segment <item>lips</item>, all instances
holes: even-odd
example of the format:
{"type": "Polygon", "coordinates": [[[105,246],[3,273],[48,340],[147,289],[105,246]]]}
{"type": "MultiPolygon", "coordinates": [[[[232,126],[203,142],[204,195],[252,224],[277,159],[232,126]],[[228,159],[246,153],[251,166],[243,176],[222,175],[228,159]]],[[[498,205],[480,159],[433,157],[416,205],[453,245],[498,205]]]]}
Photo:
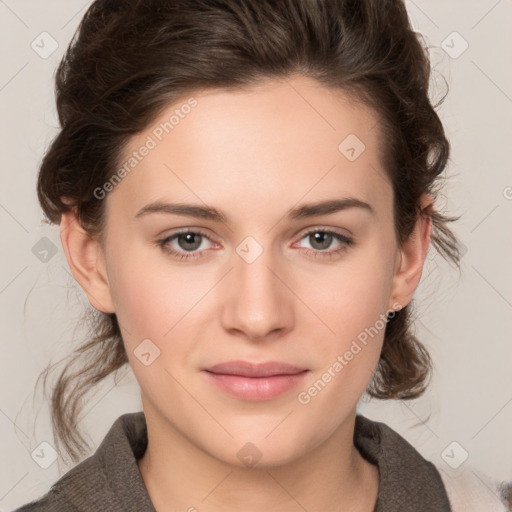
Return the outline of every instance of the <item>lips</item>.
{"type": "Polygon", "coordinates": [[[231,361],[208,367],[204,371],[210,382],[215,384],[217,388],[230,395],[243,400],[258,401],[269,400],[283,394],[297,386],[302,381],[309,370],[290,364],[279,362],[253,363],[242,361],[231,361]]]}
{"type": "Polygon", "coordinates": [[[305,369],[285,363],[278,362],[256,363],[251,363],[243,361],[233,361],[215,365],[205,370],[217,374],[242,376],[255,378],[268,377],[280,375],[294,375],[307,370],[305,369]]]}

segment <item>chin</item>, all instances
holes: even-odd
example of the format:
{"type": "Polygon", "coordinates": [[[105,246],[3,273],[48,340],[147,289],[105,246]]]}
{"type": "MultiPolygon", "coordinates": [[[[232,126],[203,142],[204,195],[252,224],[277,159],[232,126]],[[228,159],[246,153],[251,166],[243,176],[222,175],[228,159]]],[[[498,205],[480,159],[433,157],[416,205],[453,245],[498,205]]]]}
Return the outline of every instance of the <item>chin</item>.
{"type": "MultiPolygon", "coordinates": [[[[273,431],[266,428],[263,434],[259,431],[248,431],[243,435],[238,435],[223,446],[211,447],[210,454],[228,464],[242,468],[248,468],[261,469],[282,466],[293,462],[302,456],[307,451],[308,445],[305,436],[296,434],[289,430],[284,430],[278,434],[277,432],[268,434],[273,431]]],[[[274,422],[274,429],[277,424],[274,422]]]]}
{"type": "Polygon", "coordinates": [[[239,447],[237,445],[235,457],[232,452],[219,454],[221,457],[217,457],[225,463],[243,469],[248,469],[261,470],[285,466],[295,461],[299,456],[298,449],[269,449],[264,446],[253,444],[255,443],[247,442],[239,447]]]}

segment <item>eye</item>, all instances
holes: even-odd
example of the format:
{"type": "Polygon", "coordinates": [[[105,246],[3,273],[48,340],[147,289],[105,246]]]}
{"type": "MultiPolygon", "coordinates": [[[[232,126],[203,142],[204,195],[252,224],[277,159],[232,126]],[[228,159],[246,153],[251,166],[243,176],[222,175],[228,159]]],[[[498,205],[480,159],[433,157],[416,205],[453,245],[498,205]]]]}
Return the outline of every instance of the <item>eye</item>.
{"type": "Polygon", "coordinates": [[[203,256],[204,251],[206,248],[204,242],[207,241],[211,241],[207,234],[201,231],[184,230],[157,241],[158,245],[167,253],[180,260],[185,259],[196,259],[203,256]],[[201,252],[197,251],[201,248],[201,252]]]}
{"type": "MultiPolygon", "coordinates": [[[[213,243],[209,236],[204,232],[200,230],[183,230],[157,241],[158,246],[160,246],[164,252],[179,260],[192,260],[204,257],[209,242],[213,243]]],[[[306,253],[316,257],[332,258],[338,256],[355,242],[348,237],[335,231],[322,229],[315,229],[309,231],[302,236],[300,240],[306,239],[311,244],[312,248],[304,248],[306,253]],[[332,246],[333,242],[337,242],[340,247],[330,250],[326,250],[332,246]]]]}
{"type": "Polygon", "coordinates": [[[302,240],[306,239],[312,247],[311,249],[306,248],[306,252],[313,255],[315,257],[324,257],[331,258],[339,255],[345,251],[353,244],[353,240],[346,236],[335,231],[322,229],[315,229],[307,232],[301,239],[302,240]],[[339,246],[337,249],[329,250],[325,250],[332,246],[333,242],[337,242],[339,246]]]}

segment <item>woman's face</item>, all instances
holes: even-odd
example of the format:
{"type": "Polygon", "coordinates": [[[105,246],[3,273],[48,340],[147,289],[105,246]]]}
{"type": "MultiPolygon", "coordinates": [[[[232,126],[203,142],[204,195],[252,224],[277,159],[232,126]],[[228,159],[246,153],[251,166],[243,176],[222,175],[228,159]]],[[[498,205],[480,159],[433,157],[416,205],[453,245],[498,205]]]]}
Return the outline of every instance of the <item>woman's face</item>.
{"type": "Polygon", "coordinates": [[[394,235],[392,189],[379,159],[379,130],[375,116],[340,92],[335,93],[306,78],[295,78],[287,82],[270,81],[244,92],[209,91],[190,95],[172,105],[145,131],[133,139],[124,156],[129,170],[106,197],[104,261],[112,307],[120,323],[129,360],[141,388],[147,421],[171,432],[216,458],[239,465],[261,456],[260,464],[280,464],[306,454],[352,420],[356,405],[368,385],[379,360],[387,311],[407,305],[400,302],[395,272],[401,256],[394,235]]]}

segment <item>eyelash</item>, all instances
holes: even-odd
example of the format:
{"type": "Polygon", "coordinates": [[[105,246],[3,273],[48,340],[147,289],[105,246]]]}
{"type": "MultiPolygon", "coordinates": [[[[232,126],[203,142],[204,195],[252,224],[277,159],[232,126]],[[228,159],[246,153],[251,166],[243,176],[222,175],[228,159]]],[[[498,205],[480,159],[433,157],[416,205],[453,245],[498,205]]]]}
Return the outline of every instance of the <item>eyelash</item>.
{"type": "MultiPolygon", "coordinates": [[[[338,249],[329,251],[323,250],[316,250],[306,248],[306,252],[316,258],[318,257],[331,259],[341,254],[353,245],[354,241],[346,236],[334,231],[323,229],[313,229],[304,234],[300,240],[314,233],[322,233],[331,235],[343,245],[338,249]]],[[[179,260],[194,260],[203,257],[200,252],[189,252],[188,254],[183,252],[177,251],[169,246],[169,243],[181,235],[190,234],[200,235],[211,241],[209,236],[204,232],[199,229],[197,230],[184,230],[173,234],[157,241],[158,246],[166,253],[179,260]]]]}

